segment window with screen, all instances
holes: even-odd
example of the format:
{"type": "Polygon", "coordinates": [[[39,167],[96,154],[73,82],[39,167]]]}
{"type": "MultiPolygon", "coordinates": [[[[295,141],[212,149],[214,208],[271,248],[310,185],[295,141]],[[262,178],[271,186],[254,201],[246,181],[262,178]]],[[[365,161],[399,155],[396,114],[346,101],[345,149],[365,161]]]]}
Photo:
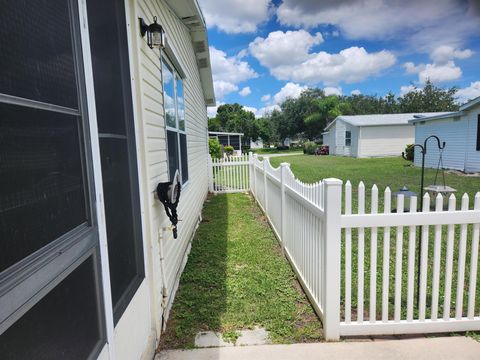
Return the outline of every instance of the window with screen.
{"type": "Polygon", "coordinates": [[[144,269],[138,182],[136,156],[134,124],[132,107],[124,4],[114,0],[87,0],[87,5],[95,94],[101,160],[108,247],[110,276],[114,317],[115,323],[119,320],[144,277],[144,269]]]}
{"type": "Polygon", "coordinates": [[[172,180],[175,173],[178,169],[183,184],[187,182],[189,177],[188,171],[187,139],[185,121],[185,105],[183,80],[166,58],[162,58],[162,68],[163,88],[165,115],[167,134],[168,167],[170,180],[172,180]]]}
{"type": "Polygon", "coordinates": [[[78,2],[74,0],[57,0],[33,2],[12,0],[1,1],[0,21],[0,43],[2,47],[0,60],[0,359],[95,358],[105,340],[101,303],[101,281],[98,275],[98,230],[95,216],[92,166],[81,53],[78,2]]]}
{"type": "Polygon", "coordinates": [[[345,134],[345,146],[351,146],[351,131],[346,131],[345,134]]]}

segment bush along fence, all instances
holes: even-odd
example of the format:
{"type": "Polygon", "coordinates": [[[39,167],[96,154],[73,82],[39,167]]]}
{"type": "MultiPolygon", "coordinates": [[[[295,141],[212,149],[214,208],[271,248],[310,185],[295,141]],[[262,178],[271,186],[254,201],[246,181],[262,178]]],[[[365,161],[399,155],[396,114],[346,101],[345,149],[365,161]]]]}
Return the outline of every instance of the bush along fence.
{"type": "Polygon", "coordinates": [[[428,194],[424,195],[422,212],[417,210],[417,200],[414,196],[408,200],[402,194],[392,198],[389,188],[385,189],[381,197],[375,184],[367,193],[363,182],[354,189],[348,180],[344,185],[339,179],[325,179],[313,184],[306,184],[296,179],[287,162],[274,169],[266,158],[262,161],[251,155],[244,157],[231,158],[223,161],[210,161],[210,189],[213,193],[250,191],[266,215],[287,257],[324,326],[326,340],[338,340],[340,336],[451,332],[480,330],[480,291],[478,261],[480,229],[480,192],[474,197],[472,210],[467,194],[463,195],[458,208],[454,196],[444,200],[441,194],[431,200],[428,194]]]}

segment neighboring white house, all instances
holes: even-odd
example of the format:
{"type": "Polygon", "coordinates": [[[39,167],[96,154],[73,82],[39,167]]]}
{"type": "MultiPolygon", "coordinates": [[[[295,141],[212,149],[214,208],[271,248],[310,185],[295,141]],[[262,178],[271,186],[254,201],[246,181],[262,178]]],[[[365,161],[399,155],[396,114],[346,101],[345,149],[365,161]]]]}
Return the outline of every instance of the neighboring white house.
{"type": "Polygon", "coordinates": [[[263,139],[259,138],[255,141],[250,140],[250,148],[253,149],[260,149],[264,147],[263,139]]]}
{"type": "MultiPolygon", "coordinates": [[[[480,97],[477,97],[460,107],[459,112],[452,112],[441,115],[433,116],[420,119],[415,119],[410,121],[415,127],[415,143],[423,145],[426,138],[431,135],[435,135],[439,137],[441,141],[446,143],[442,158],[444,168],[460,170],[469,173],[476,172],[480,172],[480,97]]],[[[428,141],[427,153],[425,159],[425,165],[428,167],[437,168],[439,160],[439,152],[438,147],[434,139],[428,141]]],[[[415,152],[415,165],[421,166],[421,155],[417,146],[415,152]]]]}
{"type": "Polygon", "coordinates": [[[206,105],[215,105],[215,101],[205,22],[196,0],[77,0],[30,2],[4,0],[0,13],[0,42],[7,51],[0,52],[0,175],[0,359],[152,359],[171,306],[208,190],[208,126],[206,105]],[[180,172],[183,185],[178,211],[179,219],[178,238],[174,239],[163,207],[154,194],[158,183],[169,181],[177,168],[180,172]],[[148,25],[156,20],[166,33],[166,48],[149,47],[140,30],[139,17],[148,25]]]}
{"type": "Polygon", "coordinates": [[[407,144],[413,143],[415,135],[415,129],[408,121],[418,117],[431,116],[445,113],[404,113],[402,114],[347,115],[341,115],[334,119],[325,129],[323,136],[323,144],[329,146],[329,151],[331,155],[336,155],[356,157],[360,158],[369,157],[375,157],[398,156],[404,151],[407,144]]]}
{"type": "Polygon", "coordinates": [[[237,155],[241,155],[242,145],[242,138],[244,134],[242,133],[225,132],[221,132],[209,131],[209,134],[208,132],[210,138],[217,138],[222,146],[231,146],[235,149],[234,150],[237,155]]]}

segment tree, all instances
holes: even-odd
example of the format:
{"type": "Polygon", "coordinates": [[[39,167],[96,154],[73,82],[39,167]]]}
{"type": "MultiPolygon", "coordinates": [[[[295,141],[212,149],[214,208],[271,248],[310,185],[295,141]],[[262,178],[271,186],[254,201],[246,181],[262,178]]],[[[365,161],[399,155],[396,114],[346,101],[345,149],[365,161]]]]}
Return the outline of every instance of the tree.
{"type": "Polygon", "coordinates": [[[315,111],[306,116],[304,120],[307,134],[309,139],[313,139],[318,138],[323,130],[329,122],[333,120],[338,116],[343,114],[344,115],[352,114],[352,110],[350,105],[344,98],[335,95],[331,95],[326,97],[313,100],[313,103],[315,107],[315,111]]]}
{"type": "MultiPolygon", "coordinates": [[[[248,144],[250,140],[256,141],[259,136],[258,125],[257,127],[255,116],[253,112],[245,110],[242,105],[236,103],[232,104],[225,104],[218,107],[215,121],[211,121],[212,129],[214,126],[219,129],[216,131],[237,132],[244,134],[243,138],[244,144],[248,144]]],[[[210,130],[210,123],[209,128],[210,130]]]]}
{"type": "Polygon", "coordinates": [[[459,107],[455,102],[455,93],[459,90],[455,87],[447,89],[439,88],[432,84],[430,80],[427,80],[423,89],[416,88],[408,93],[398,98],[400,112],[406,113],[421,112],[455,111],[458,111],[459,107]]]}
{"type": "Polygon", "coordinates": [[[284,130],[281,137],[281,141],[287,137],[292,137],[304,133],[307,137],[311,137],[311,129],[305,125],[305,118],[317,110],[314,101],[325,97],[323,90],[319,89],[305,89],[298,98],[287,98],[280,106],[283,116],[283,120],[282,129],[284,130]]]}
{"type": "Polygon", "coordinates": [[[220,120],[216,117],[212,118],[209,118],[208,121],[208,130],[211,131],[220,131],[221,127],[220,122],[220,120]]]}

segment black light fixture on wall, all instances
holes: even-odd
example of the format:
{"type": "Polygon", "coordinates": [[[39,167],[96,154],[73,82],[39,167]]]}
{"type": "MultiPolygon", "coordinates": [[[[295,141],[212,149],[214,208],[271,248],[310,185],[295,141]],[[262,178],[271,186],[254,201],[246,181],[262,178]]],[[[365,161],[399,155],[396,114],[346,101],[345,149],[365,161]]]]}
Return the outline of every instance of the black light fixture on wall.
{"type": "Polygon", "coordinates": [[[139,18],[140,28],[141,33],[142,37],[147,36],[147,44],[152,50],[154,47],[159,48],[165,48],[165,32],[160,24],[157,23],[157,18],[155,15],[153,18],[154,22],[148,26],[143,19],[144,18],[139,18]]]}

